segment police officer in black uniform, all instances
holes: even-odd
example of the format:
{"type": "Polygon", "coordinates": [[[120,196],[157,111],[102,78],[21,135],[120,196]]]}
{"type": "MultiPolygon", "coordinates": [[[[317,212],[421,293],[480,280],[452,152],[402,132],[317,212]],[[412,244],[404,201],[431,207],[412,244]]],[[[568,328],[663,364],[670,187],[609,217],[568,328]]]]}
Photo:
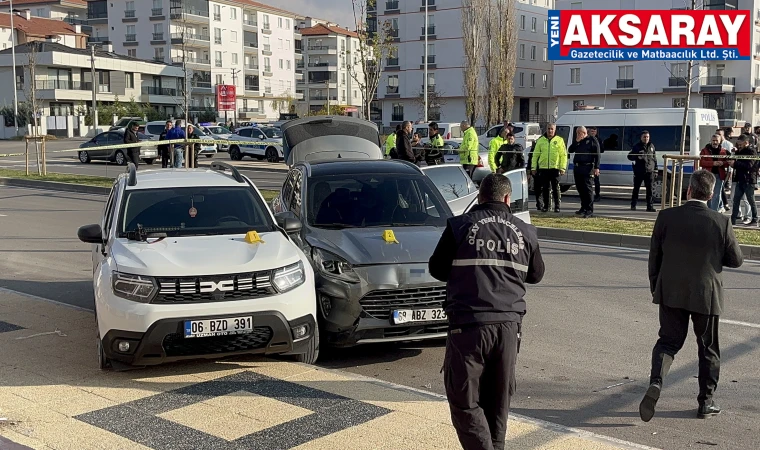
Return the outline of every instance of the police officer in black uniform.
{"type": "Polygon", "coordinates": [[[576,188],[580,196],[581,205],[580,210],[575,213],[581,215],[585,218],[591,217],[593,213],[593,192],[594,186],[593,184],[594,176],[599,175],[600,153],[599,143],[597,139],[588,135],[587,130],[584,126],[576,127],[576,138],[569,148],[569,153],[575,153],[573,161],[574,168],[573,169],[576,188]]]}
{"type": "Polygon", "coordinates": [[[509,179],[503,175],[493,173],[485,177],[481,183],[477,205],[464,215],[451,218],[429,262],[430,275],[447,283],[447,299],[444,306],[449,322],[449,328],[444,365],[444,381],[453,423],[464,450],[504,450],[510,400],[516,389],[515,366],[521,334],[521,323],[526,310],[526,283],[534,284],[541,281],[545,269],[535,228],[512,215],[509,207],[512,191],[509,179]]]}

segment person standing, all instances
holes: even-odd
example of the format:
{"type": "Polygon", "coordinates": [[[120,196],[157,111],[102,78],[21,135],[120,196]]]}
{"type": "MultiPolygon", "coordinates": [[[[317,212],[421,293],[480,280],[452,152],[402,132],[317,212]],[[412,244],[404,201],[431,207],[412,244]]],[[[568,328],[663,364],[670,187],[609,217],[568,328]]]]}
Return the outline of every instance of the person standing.
{"type": "Polygon", "coordinates": [[[648,271],[653,302],[659,305],[659,338],[653,349],[650,384],[639,406],[640,418],[646,422],[651,420],[661,393],[664,380],[678,351],[682,348],[688,333],[690,318],[697,338],[699,364],[698,377],[699,388],[697,417],[705,418],[719,414],[722,410],[713,402],[713,395],[717,387],[720,365],[720,353],[718,333],[719,317],[723,313],[724,296],[722,274],[723,267],[738,268],[743,264],[742,252],[727,217],[708,208],[707,204],[714,192],[715,176],[707,170],[698,169],[690,178],[685,205],[662,210],[656,220],[651,240],[648,271]]]}
{"type": "Polygon", "coordinates": [[[600,152],[598,140],[587,135],[587,130],[584,126],[576,127],[576,135],[575,142],[569,146],[569,152],[574,153],[573,166],[573,171],[576,188],[580,196],[581,206],[579,210],[575,213],[589,219],[593,214],[593,177],[599,174],[600,152]]]}
{"type": "Polygon", "coordinates": [[[757,138],[753,132],[752,126],[750,122],[746,122],[742,130],[742,136],[746,136],[748,141],[749,145],[753,147],[757,150],[758,142],[757,138]]]}
{"type": "Polygon", "coordinates": [[[397,159],[408,161],[416,164],[416,158],[412,144],[411,139],[413,128],[412,123],[406,120],[402,125],[401,130],[397,133],[396,140],[396,149],[397,159]]]}
{"type": "Polygon", "coordinates": [[[727,156],[726,152],[720,144],[720,136],[716,134],[712,136],[711,141],[701,152],[700,164],[702,168],[711,172],[716,178],[715,185],[715,191],[708,203],[709,209],[720,212],[722,208],[722,202],[723,184],[726,177],[726,167],[728,167],[728,162],[726,159],[714,158],[718,156],[727,156]]]}
{"type": "MultiPolygon", "coordinates": [[[[732,182],[733,178],[733,170],[731,167],[727,167],[726,177],[724,185],[728,185],[721,193],[721,201],[725,210],[727,211],[731,209],[729,205],[727,193],[726,188],[731,192],[733,192],[734,183],[732,182]]],[[[719,128],[716,133],[720,138],[721,146],[727,152],[725,153],[731,155],[734,151],[734,146],[729,140],[725,138],[724,130],[719,128]]]]}
{"type": "MultiPolygon", "coordinates": [[[[600,173],[600,169],[601,159],[594,177],[594,190],[595,194],[593,202],[598,202],[601,200],[601,196],[600,173]]],[[[596,126],[587,127],[589,136],[595,139],[600,150],[600,154],[604,152],[604,148],[599,141],[597,134],[598,130],[596,126]]]]}
{"type": "MultiPolygon", "coordinates": [[[[172,140],[185,139],[185,133],[182,127],[182,120],[176,120],[174,128],[167,132],[166,140],[172,140]]],[[[174,144],[174,168],[181,168],[184,162],[184,157],[183,152],[184,144],[174,144]]]]}
{"type": "Polygon", "coordinates": [[[647,212],[656,212],[653,203],[653,198],[652,185],[657,176],[658,163],[656,159],[655,146],[650,140],[650,133],[646,129],[641,133],[640,142],[636,143],[628,155],[628,159],[633,162],[633,171],[634,177],[633,190],[631,200],[631,210],[636,210],[637,203],[642,182],[644,183],[646,191],[646,196],[647,212]]]}
{"type": "Polygon", "coordinates": [[[510,133],[508,127],[503,127],[500,132],[498,136],[495,137],[490,141],[489,146],[488,162],[492,172],[495,172],[499,166],[496,162],[496,156],[500,149],[506,142],[507,135],[510,133]]]}
{"type": "Polygon", "coordinates": [[[537,284],[543,279],[545,269],[535,228],[512,215],[510,208],[512,188],[508,178],[500,174],[489,174],[482,181],[478,196],[478,204],[467,213],[450,219],[429,261],[429,271],[434,278],[447,283],[447,297],[445,305],[449,326],[443,370],[444,380],[452,421],[462,447],[466,450],[504,450],[510,401],[516,389],[515,365],[520,346],[522,319],[526,312],[526,283],[537,284]]]}
{"type": "Polygon", "coordinates": [[[556,124],[549,124],[546,129],[546,133],[539,138],[534,145],[535,150],[531,160],[531,174],[538,175],[539,187],[542,202],[538,206],[542,212],[547,212],[549,208],[549,192],[552,191],[554,206],[554,212],[559,213],[560,209],[561,197],[559,185],[559,180],[560,176],[564,175],[568,164],[568,155],[566,145],[562,137],[556,135],[556,124]]]}
{"type": "MultiPolygon", "coordinates": [[[[753,226],[758,226],[758,213],[754,198],[755,192],[755,186],[758,180],[758,175],[757,171],[758,163],[757,159],[734,159],[729,161],[729,165],[734,168],[734,174],[736,183],[736,187],[733,195],[733,208],[731,216],[731,221],[732,225],[736,225],[738,216],[740,212],[741,199],[746,197],[752,216],[751,221],[746,225],[753,226]]],[[[737,140],[735,156],[747,158],[753,158],[757,157],[757,153],[754,147],[750,145],[748,137],[744,135],[740,135],[737,140]]]]}
{"type": "MultiPolygon", "coordinates": [[[[123,144],[136,144],[140,142],[137,133],[140,125],[136,122],[131,122],[125,129],[123,137],[123,144]]],[[[139,166],[140,154],[140,146],[132,147],[127,149],[128,161],[135,165],[136,170],[139,166]]]]}
{"type": "Polygon", "coordinates": [[[444,142],[443,138],[440,134],[439,127],[436,122],[431,122],[428,129],[429,139],[429,144],[430,148],[425,153],[425,160],[427,165],[435,165],[444,164],[444,158],[443,154],[444,142]]]}
{"type": "MultiPolygon", "coordinates": [[[[162,168],[167,168],[170,166],[171,160],[170,150],[171,146],[170,144],[166,144],[160,145],[158,147],[162,163],[162,168]]],[[[172,124],[171,120],[167,120],[165,124],[165,129],[161,133],[159,137],[159,141],[167,140],[167,134],[172,130],[172,124]]]]}
{"type": "Polygon", "coordinates": [[[495,157],[495,161],[497,168],[497,172],[502,174],[510,171],[525,167],[525,159],[523,146],[516,142],[516,138],[514,134],[508,133],[506,139],[506,143],[501,146],[495,157]]]}
{"type": "Polygon", "coordinates": [[[460,162],[471,179],[478,164],[479,156],[479,142],[476,130],[470,125],[468,121],[462,121],[459,126],[463,132],[463,140],[459,148],[460,162]]]}
{"type": "MultiPolygon", "coordinates": [[[[188,152],[188,157],[192,160],[187,163],[189,168],[198,168],[198,155],[200,151],[200,143],[192,143],[188,145],[190,150],[188,152]]],[[[200,135],[198,131],[192,124],[188,124],[187,129],[187,139],[200,139],[200,135]]]]}
{"type": "Polygon", "coordinates": [[[388,159],[392,158],[392,150],[396,148],[397,135],[402,128],[400,124],[395,127],[395,132],[389,134],[386,139],[385,144],[385,155],[388,159]]]}

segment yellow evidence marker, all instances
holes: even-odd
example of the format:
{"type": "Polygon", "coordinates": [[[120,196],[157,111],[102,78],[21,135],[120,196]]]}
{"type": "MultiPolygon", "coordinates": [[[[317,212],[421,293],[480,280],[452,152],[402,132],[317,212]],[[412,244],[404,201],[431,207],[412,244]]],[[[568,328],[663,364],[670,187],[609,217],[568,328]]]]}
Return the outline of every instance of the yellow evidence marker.
{"type": "Polygon", "coordinates": [[[383,238],[386,243],[394,243],[398,244],[399,242],[396,240],[394,232],[391,230],[385,230],[383,234],[383,238]]]}
{"type": "Polygon", "coordinates": [[[262,243],[263,244],[264,242],[256,231],[249,231],[245,236],[245,241],[250,244],[258,243],[262,243]]]}

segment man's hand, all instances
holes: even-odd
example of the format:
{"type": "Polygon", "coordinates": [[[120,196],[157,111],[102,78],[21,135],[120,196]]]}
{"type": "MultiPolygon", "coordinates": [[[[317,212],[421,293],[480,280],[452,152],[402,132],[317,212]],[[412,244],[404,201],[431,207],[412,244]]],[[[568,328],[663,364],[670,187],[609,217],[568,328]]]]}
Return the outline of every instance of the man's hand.
{"type": "Polygon", "coordinates": [[[535,170],[531,170],[531,175],[536,175],[537,171],[535,170]]]}
{"type": "Polygon", "coordinates": [[[595,169],[594,172],[594,176],[599,176],[600,172],[600,170],[599,169],[595,169]]]}
{"type": "Polygon", "coordinates": [[[716,166],[723,166],[723,162],[721,161],[715,161],[713,165],[716,166]]]}
{"type": "Polygon", "coordinates": [[[560,175],[564,175],[565,174],[565,170],[560,170],[560,175]]]}

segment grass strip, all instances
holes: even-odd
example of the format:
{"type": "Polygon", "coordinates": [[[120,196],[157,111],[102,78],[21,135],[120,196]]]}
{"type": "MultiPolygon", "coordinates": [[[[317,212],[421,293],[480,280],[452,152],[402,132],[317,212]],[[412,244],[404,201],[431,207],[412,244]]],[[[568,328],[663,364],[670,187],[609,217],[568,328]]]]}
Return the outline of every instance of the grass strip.
{"type": "MultiPolygon", "coordinates": [[[[538,227],[565,229],[584,231],[589,231],[642,236],[651,236],[654,224],[654,221],[637,221],[621,219],[615,219],[600,217],[595,217],[584,219],[579,217],[563,216],[549,216],[541,214],[531,214],[531,220],[532,224],[538,227]]],[[[739,242],[746,245],[760,245],[760,229],[747,229],[735,228],[735,233],[739,242]]]]}
{"type": "MultiPolygon", "coordinates": [[[[42,176],[30,171],[30,175],[26,176],[25,171],[0,168],[0,177],[41,181],[55,182],[80,185],[102,187],[110,188],[113,184],[113,178],[83,175],[70,174],[52,173],[42,176]]],[[[263,197],[268,202],[274,199],[277,195],[279,191],[269,190],[260,190],[263,197]]]]}

